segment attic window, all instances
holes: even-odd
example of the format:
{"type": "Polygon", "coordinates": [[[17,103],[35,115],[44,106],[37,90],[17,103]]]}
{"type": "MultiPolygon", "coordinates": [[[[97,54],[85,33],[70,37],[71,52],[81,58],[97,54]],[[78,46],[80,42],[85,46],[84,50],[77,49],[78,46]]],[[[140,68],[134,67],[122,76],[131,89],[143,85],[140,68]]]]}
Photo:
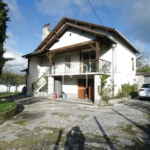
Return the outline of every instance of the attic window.
{"type": "Polygon", "coordinates": [[[70,37],[72,35],[70,32],[70,37]]]}

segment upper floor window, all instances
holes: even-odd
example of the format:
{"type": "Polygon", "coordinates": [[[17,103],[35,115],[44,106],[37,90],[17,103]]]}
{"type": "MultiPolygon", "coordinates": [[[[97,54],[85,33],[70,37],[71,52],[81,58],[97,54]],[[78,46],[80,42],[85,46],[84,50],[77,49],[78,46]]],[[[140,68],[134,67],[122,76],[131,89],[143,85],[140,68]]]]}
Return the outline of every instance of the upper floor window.
{"type": "Polygon", "coordinates": [[[130,59],[132,60],[132,71],[134,71],[134,58],[130,59]]]}

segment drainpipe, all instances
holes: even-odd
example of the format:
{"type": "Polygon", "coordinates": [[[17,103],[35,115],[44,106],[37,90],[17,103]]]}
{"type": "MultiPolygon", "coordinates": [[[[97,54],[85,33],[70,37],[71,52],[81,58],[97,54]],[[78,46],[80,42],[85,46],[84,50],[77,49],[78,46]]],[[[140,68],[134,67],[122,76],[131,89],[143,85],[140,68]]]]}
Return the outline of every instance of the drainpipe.
{"type": "Polygon", "coordinates": [[[140,55],[135,58],[137,59],[142,56],[142,53],[140,53],[140,55]]]}
{"type": "Polygon", "coordinates": [[[113,47],[112,45],[112,85],[113,87],[112,92],[113,97],[114,95],[114,55],[115,49],[117,46],[117,45],[116,43],[113,47]]]}

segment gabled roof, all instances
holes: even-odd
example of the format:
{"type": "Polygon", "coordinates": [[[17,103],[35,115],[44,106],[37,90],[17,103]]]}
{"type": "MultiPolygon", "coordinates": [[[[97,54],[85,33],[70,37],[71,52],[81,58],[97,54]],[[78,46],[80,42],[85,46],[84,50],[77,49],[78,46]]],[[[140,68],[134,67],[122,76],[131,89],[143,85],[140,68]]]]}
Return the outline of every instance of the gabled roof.
{"type": "Polygon", "coordinates": [[[100,37],[104,37],[108,39],[111,43],[115,44],[116,42],[108,36],[103,33],[98,32],[93,30],[93,28],[103,29],[109,32],[114,34],[124,41],[131,49],[137,53],[140,53],[124,36],[118,31],[115,29],[99,25],[82,21],[77,20],[65,17],[61,19],[61,20],[55,27],[41,43],[34,52],[23,56],[23,57],[27,57],[31,55],[35,55],[41,53],[42,53],[52,46],[59,38],[68,28],[73,28],[86,32],[93,34],[100,37]],[[80,26],[81,25],[86,25],[90,27],[90,29],[80,26]],[[74,24],[70,23],[73,22],[74,24]]]}

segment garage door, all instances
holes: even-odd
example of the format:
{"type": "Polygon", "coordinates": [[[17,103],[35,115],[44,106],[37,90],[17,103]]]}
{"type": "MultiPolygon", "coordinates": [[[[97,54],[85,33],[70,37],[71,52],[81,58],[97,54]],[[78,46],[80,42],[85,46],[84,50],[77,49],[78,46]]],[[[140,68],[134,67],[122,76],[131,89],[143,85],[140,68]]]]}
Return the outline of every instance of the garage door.
{"type": "Polygon", "coordinates": [[[150,77],[144,77],[144,82],[145,84],[150,83],[150,77]]]}

